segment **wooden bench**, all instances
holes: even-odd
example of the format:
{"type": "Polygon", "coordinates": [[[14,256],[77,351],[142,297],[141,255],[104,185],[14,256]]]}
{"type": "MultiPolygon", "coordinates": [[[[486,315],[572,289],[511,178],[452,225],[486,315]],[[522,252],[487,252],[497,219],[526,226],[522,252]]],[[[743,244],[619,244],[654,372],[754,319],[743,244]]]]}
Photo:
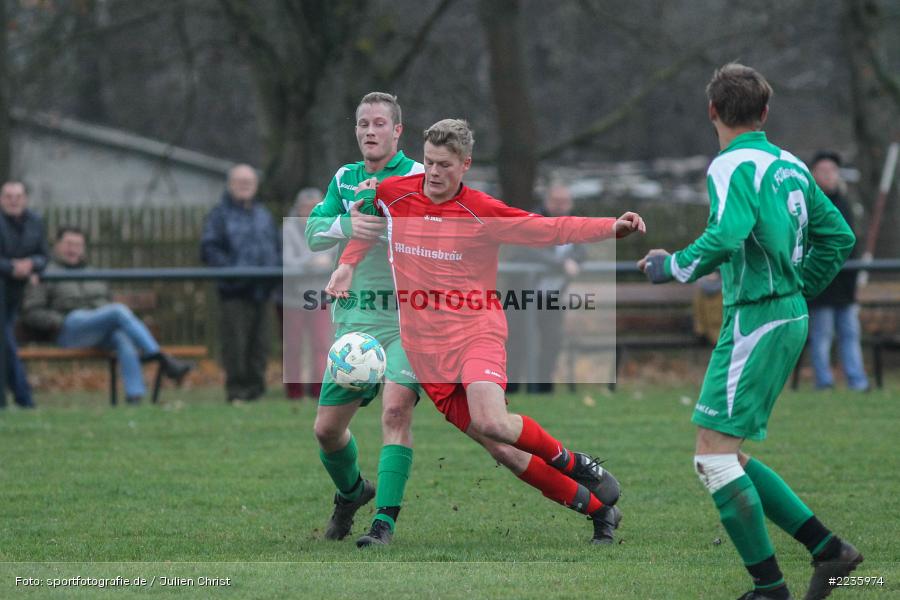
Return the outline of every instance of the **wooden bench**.
{"type": "Polygon", "coordinates": [[[563,349],[566,357],[568,385],[570,390],[575,390],[575,376],[574,369],[576,353],[588,353],[615,350],[614,381],[608,383],[608,388],[614,391],[621,368],[631,351],[647,349],[675,349],[710,346],[708,342],[696,335],[693,330],[692,303],[697,287],[678,285],[656,286],[648,283],[621,283],[616,285],[616,341],[593,334],[577,324],[568,327],[563,349]]]}
{"type": "MultiPolygon", "coordinates": [[[[860,324],[862,335],[861,344],[864,349],[870,349],[872,358],[871,365],[876,387],[883,388],[884,372],[884,353],[900,350],[900,283],[887,281],[873,282],[857,290],[857,299],[860,306],[860,324]]],[[[795,391],[799,386],[800,370],[808,354],[808,346],[800,356],[792,376],[791,386],[795,391]]],[[[835,334],[833,349],[837,344],[837,338],[835,334]]]]}
{"type": "MultiPolygon", "coordinates": [[[[619,283],[616,288],[617,322],[617,334],[614,346],[611,340],[605,340],[580,327],[567,328],[567,338],[562,349],[567,358],[569,388],[574,389],[574,355],[579,352],[616,351],[615,375],[617,380],[622,365],[630,351],[666,349],[701,348],[711,344],[693,333],[692,301],[697,291],[696,286],[674,285],[653,286],[647,283],[619,283]]],[[[884,376],[884,354],[900,350],[900,295],[900,284],[889,282],[873,282],[858,291],[858,300],[861,307],[860,318],[863,333],[863,346],[871,349],[873,376],[877,387],[882,389],[884,376]]],[[[793,372],[791,384],[794,390],[799,386],[799,372],[806,353],[804,350],[793,372]]],[[[615,383],[609,383],[609,390],[615,390],[615,383]]]]}
{"type": "MultiPolygon", "coordinates": [[[[92,348],[64,348],[32,345],[21,347],[18,354],[23,361],[67,361],[90,360],[104,360],[108,362],[110,381],[110,401],[113,406],[117,405],[117,357],[115,352],[92,348]]],[[[190,360],[201,359],[207,357],[207,350],[205,346],[165,346],[160,349],[175,358],[190,360]]],[[[153,382],[152,400],[154,404],[158,402],[163,376],[162,364],[159,364],[153,382]]]]}
{"type": "MultiPolygon", "coordinates": [[[[25,361],[58,361],[103,360],[108,362],[110,378],[110,401],[112,405],[117,405],[117,357],[114,351],[92,348],[64,348],[44,345],[21,345],[19,351],[20,358],[25,361]]],[[[157,339],[160,335],[151,314],[158,308],[159,302],[158,294],[152,290],[130,290],[113,293],[112,302],[125,304],[144,320],[147,326],[157,339]]],[[[197,360],[208,357],[206,346],[192,345],[163,346],[161,350],[175,358],[187,360],[197,360]]],[[[17,323],[16,332],[17,338],[24,344],[32,342],[49,342],[50,340],[42,339],[17,323]]],[[[161,365],[159,365],[154,378],[152,401],[155,405],[158,401],[163,375],[161,365]]]]}
{"type": "Polygon", "coordinates": [[[889,351],[900,352],[900,336],[890,336],[882,335],[868,340],[872,348],[873,358],[873,366],[875,379],[877,388],[883,389],[883,354],[889,351]]]}

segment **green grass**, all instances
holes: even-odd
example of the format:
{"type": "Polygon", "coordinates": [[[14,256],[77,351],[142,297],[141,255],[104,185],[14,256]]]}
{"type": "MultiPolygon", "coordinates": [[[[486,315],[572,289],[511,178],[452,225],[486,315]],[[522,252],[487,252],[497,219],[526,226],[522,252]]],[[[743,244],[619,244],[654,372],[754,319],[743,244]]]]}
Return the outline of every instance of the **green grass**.
{"type": "MultiPolygon", "coordinates": [[[[393,546],[360,552],[351,541],[323,542],[322,529],[330,513],[332,490],[312,437],[313,404],[279,401],[276,394],[257,404],[227,407],[220,390],[166,391],[166,405],[108,408],[101,393],[38,397],[39,410],[0,412],[0,562],[0,597],[130,597],[339,598],[550,598],[599,597],[611,599],[732,598],[746,590],[749,581],[717,518],[713,505],[692,471],[693,428],[688,421],[697,389],[688,386],[672,389],[631,385],[612,395],[598,388],[548,398],[513,396],[510,408],[531,415],[570,446],[604,456],[623,485],[624,520],[615,547],[590,547],[590,522],[549,501],[494,464],[484,452],[446,423],[426,399],[417,409],[415,461],[393,546]],[[230,588],[162,587],[158,578],[153,588],[26,588],[15,585],[15,577],[55,577],[231,577],[230,588]]],[[[776,407],[765,444],[748,444],[748,449],[779,471],[827,524],[856,543],[868,558],[857,574],[884,576],[885,587],[836,592],[835,597],[885,598],[900,593],[898,441],[900,434],[899,386],[894,382],[889,390],[869,394],[785,392],[776,407]]],[[[805,550],[779,531],[771,529],[783,568],[796,596],[803,596],[809,571],[805,550]]],[[[364,473],[374,478],[380,434],[377,407],[360,411],[354,424],[364,473]]],[[[368,525],[371,509],[358,519],[353,538],[368,525]]]]}

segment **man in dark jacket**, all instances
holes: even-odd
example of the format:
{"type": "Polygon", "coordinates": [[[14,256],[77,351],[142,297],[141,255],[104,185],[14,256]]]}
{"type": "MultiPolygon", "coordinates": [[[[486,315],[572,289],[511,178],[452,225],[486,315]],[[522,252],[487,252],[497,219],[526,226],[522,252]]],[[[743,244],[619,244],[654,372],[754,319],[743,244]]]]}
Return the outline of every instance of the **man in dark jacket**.
{"type": "MultiPolygon", "coordinates": [[[[841,271],[821,294],[809,302],[809,342],[817,389],[833,388],[834,381],[830,366],[831,347],[835,331],[837,332],[839,357],[850,389],[860,391],[868,390],[869,384],[864,370],[860,340],[859,306],[856,302],[856,272],[841,271]]],[[[818,185],[837,208],[852,230],[854,223],[852,205],[842,193],[843,183],[840,173],[841,158],[836,152],[822,151],[816,154],[811,164],[811,171],[818,185]]]]}
{"type": "MultiPolygon", "coordinates": [[[[191,369],[191,365],[166,355],[142,321],[124,304],[113,302],[108,284],[103,281],[63,281],[41,282],[27,287],[23,304],[22,321],[28,329],[65,347],[72,348],[102,348],[116,351],[128,404],[138,404],[146,391],[141,366],[141,360],[159,360],[164,374],[179,383],[191,369]]],[[[57,232],[53,257],[45,272],[73,271],[85,268],[86,237],[79,228],[63,226],[57,232]]]]}
{"type": "MultiPolygon", "coordinates": [[[[525,309],[508,312],[510,336],[508,345],[510,372],[528,382],[526,388],[529,393],[551,393],[554,386],[553,382],[565,332],[564,323],[565,312],[559,311],[539,310],[532,304],[525,309]],[[528,352],[538,352],[535,372],[527,372],[528,352]],[[526,335],[530,318],[535,328],[533,333],[538,339],[528,340],[526,335]]],[[[563,298],[571,280],[577,276],[586,257],[586,248],[578,244],[566,244],[549,247],[519,247],[515,249],[513,257],[516,261],[545,266],[546,270],[535,283],[535,292],[557,292],[563,298]]],[[[540,207],[534,212],[549,217],[571,216],[574,207],[574,202],[569,187],[558,181],[550,183],[540,207]]],[[[507,385],[507,391],[518,391],[518,382],[514,381],[507,385]]]]}
{"type": "MultiPolygon", "coordinates": [[[[237,165],[229,171],[226,190],[221,201],[208,215],[204,225],[201,243],[202,261],[210,267],[270,267],[280,265],[281,247],[278,230],[269,211],[256,200],[258,180],[255,170],[247,165],[237,165]]],[[[254,280],[223,280],[218,283],[221,313],[222,362],[226,375],[226,395],[229,402],[236,400],[255,400],[265,392],[265,373],[270,341],[268,303],[277,282],[254,280]]]]}
{"type": "MultiPolygon", "coordinates": [[[[15,401],[20,407],[33,408],[34,403],[24,367],[18,356],[18,349],[14,334],[14,324],[22,299],[25,286],[31,277],[42,272],[47,263],[47,247],[42,220],[34,213],[27,209],[28,198],[24,184],[17,181],[8,181],[0,188],[0,274],[4,281],[4,302],[5,344],[4,369],[7,382],[14,395],[15,401]]],[[[0,399],[0,407],[6,405],[5,393],[0,399]]]]}

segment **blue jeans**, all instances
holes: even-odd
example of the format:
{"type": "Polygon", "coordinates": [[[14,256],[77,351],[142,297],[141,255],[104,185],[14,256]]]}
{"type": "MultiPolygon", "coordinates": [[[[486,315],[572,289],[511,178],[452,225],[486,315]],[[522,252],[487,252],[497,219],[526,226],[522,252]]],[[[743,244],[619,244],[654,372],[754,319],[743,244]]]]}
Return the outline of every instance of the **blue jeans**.
{"type": "Polygon", "coordinates": [[[57,341],[60,346],[77,348],[96,347],[115,351],[119,362],[126,395],[130,397],[140,397],[146,393],[141,366],[139,352],[146,356],[159,353],[159,345],[141,320],[137,318],[127,306],[119,303],[112,303],[96,309],[80,309],[73,311],[66,316],[57,341]]]}
{"type": "MultiPolygon", "coordinates": [[[[6,348],[6,355],[4,359],[6,363],[6,369],[7,385],[13,393],[16,404],[28,407],[33,406],[32,393],[22,361],[18,358],[18,349],[14,331],[17,310],[7,307],[5,336],[6,348]]],[[[2,403],[5,404],[5,398],[2,403]]]]}
{"type": "Polygon", "coordinates": [[[835,331],[837,331],[839,356],[849,389],[862,390],[868,388],[868,381],[864,370],[860,340],[859,306],[856,304],[841,306],[824,306],[812,308],[810,312],[810,320],[809,339],[812,363],[815,375],[816,386],[820,388],[833,386],[834,382],[830,366],[831,347],[835,331]]]}

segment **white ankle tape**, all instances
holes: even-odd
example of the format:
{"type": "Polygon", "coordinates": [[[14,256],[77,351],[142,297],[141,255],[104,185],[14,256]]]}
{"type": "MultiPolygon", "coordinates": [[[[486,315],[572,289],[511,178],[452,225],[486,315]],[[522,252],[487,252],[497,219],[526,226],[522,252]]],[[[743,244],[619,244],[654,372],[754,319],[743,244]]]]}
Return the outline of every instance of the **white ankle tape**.
{"type": "Polygon", "coordinates": [[[737,454],[707,454],[703,455],[695,455],[694,460],[695,469],[701,481],[711,494],[717,491],[729,483],[744,475],[744,471],[738,460],[737,454]]]}

